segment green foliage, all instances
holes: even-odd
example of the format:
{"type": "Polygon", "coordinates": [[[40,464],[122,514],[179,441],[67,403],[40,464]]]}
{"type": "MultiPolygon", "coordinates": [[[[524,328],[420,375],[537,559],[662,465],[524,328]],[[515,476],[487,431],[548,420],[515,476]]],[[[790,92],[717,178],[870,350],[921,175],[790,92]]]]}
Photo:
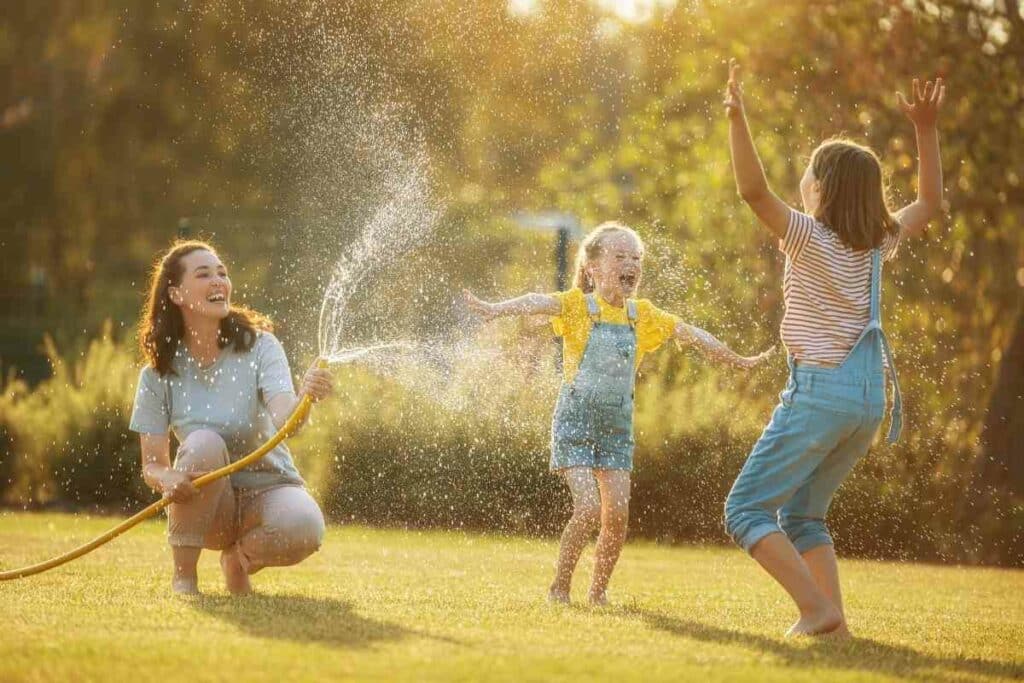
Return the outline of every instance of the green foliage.
{"type": "Polygon", "coordinates": [[[29,393],[16,382],[9,382],[0,413],[11,443],[14,484],[7,497],[23,504],[57,501],[74,505],[133,506],[147,497],[140,476],[139,440],[127,430],[138,372],[132,350],[114,341],[108,322],[99,338],[91,342],[81,358],[72,362],[61,356],[51,341],[47,339],[47,351],[54,374],[29,393]]]}

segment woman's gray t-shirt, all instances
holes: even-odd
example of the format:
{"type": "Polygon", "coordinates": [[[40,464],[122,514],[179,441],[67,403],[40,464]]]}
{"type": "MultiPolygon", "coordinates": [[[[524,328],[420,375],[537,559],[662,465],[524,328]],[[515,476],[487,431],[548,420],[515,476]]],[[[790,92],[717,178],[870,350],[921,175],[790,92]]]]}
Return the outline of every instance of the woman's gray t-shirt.
{"type": "MultiPolygon", "coordinates": [[[[183,343],[179,345],[171,364],[174,372],[162,377],[149,365],[141,371],[130,424],[131,431],[150,434],[173,432],[179,443],[195,430],[208,429],[220,435],[226,443],[231,461],[240,459],[263,444],[277,431],[267,408],[268,402],[278,394],[294,391],[289,365],[282,346],[275,336],[267,332],[260,332],[252,348],[246,352],[236,352],[229,346],[223,349],[215,362],[206,368],[199,367],[183,343]]],[[[231,475],[232,486],[239,488],[260,488],[291,483],[304,484],[283,441],[257,462],[231,475]]]]}

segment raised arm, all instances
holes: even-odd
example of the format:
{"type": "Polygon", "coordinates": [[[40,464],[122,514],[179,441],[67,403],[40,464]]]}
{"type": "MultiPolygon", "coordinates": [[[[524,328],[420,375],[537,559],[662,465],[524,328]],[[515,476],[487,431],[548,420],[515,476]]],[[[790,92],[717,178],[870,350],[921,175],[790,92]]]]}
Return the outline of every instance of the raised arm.
{"type": "Polygon", "coordinates": [[[536,293],[532,293],[501,302],[491,303],[485,302],[479,299],[467,290],[463,290],[464,300],[471,311],[487,320],[499,317],[541,314],[555,316],[561,313],[560,302],[552,296],[536,293]]]}
{"type": "Polygon", "coordinates": [[[934,83],[928,81],[922,91],[916,78],[913,82],[912,103],[907,101],[901,92],[896,95],[901,109],[914,125],[919,161],[918,193],[916,201],[899,210],[896,215],[905,236],[916,237],[923,233],[930,219],[940,211],[943,198],[943,186],[937,123],[938,111],[945,96],[945,88],[942,79],[938,78],[934,83]]]}
{"type": "Polygon", "coordinates": [[[764,362],[774,351],[774,347],[756,356],[746,357],[737,354],[722,342],[706,331],[681,321],[676,324],[674,338],[682,345],[696,347],[707,359],[713,362],[734,367],[746,369],[752,368],[764,362]]]}
{"type": "Polygon", "coordinates": [[[738,78],[741,66],[732,58],[729,68],[729,76],[725,104],[729,121],[729,135],[730,151],[736,184],[741,197],[752,209],[764,227],[779,239],[783,239],[788,225],[790,208],[776,196],[769,186],[760,160],[754,145],[746,119],[741,87],[738,78]]]}

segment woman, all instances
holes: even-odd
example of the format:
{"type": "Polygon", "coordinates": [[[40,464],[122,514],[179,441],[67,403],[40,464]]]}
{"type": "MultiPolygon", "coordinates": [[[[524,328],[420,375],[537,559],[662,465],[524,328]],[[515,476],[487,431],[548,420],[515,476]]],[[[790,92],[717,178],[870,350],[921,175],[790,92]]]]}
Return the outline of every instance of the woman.
{"type": "MultiPolygon", "coordinates": [[[[141,351],[148,364],[140,375],[130,428],[140,434],[143,476],[148,485],[172,501],[168,508],[168,535],[174,562],[172,589],[178,594],[198,594],[197,564],[202,548],[221,550],[221,563],[228,590],[235,595],[251,592],[249,576],[265,567],[297,564],[319,548],[324,532],[324,517],[295,468],[288,447],[282,442],[255,464],[197,490],[191,480],[240,458],[264,443],[287,419],[300,400],[294,391],[287,359],[267,317],[231,303],[232,285],[225,267],[212,247],[200,241],[175,243],[156,265],[139,331],[141,351]],[[169,458],[169,429],[180,444],[172,467],[169,458]]],[[[299,393],[320,400],[332,392],[331,374],[314,366],[307,371],[299,393]]]]}

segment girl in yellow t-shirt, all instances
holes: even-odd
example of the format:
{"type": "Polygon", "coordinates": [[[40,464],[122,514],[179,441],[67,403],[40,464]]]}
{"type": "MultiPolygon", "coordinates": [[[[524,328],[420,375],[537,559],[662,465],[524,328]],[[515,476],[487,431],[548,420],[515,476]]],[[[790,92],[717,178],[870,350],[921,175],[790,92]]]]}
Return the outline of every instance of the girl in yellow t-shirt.
{"type": "Polygon", "coordinates": [[[622,224],[610,222],[600,225],[582,241],[577,257],[573,290],[551,294],[530,294],[498,303],[487,303],[464,291],[466,302],[473,311],[486,319],[504,316],[542,314],[552,315],[555,334],[563,338],[564,377],[553,418],[550,469],[564,476],[573,498],[574,512],[562,535],[555,579],[549,589],[549,602],[568,603],[572,575],[583,549],[596,526],[600,525],[592,584],[587,598],[592,605],[607,605],[606,588],[626,537],[633,451],[633,401],[635,372],[644,354],[655,350],[669,339],[699,348],[708,359],[748,369],[762,361],[769,352],[753,357],[740,357],[710,334],[658,309],[647,300],[634,299],[642,274],[644,246],[637,233],[622,224]]]}

